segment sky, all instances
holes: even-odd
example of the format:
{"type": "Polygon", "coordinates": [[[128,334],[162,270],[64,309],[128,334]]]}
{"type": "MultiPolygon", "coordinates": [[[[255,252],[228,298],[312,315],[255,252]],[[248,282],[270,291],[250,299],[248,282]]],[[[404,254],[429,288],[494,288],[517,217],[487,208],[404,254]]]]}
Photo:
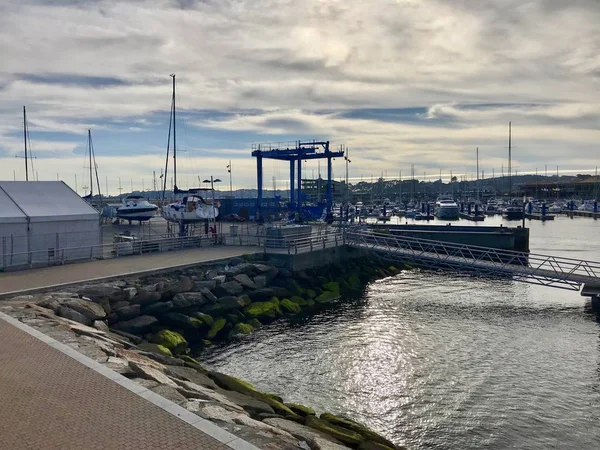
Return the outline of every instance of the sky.
{"type": "MultiPolygon", "coordinates": [[[[388,178],[409,177],[412,163],[417,179],[449,179],[450,175],[476,177],[476,147],[485,177],[508,170],[508,123],[512,121],[513,171],[520,173],[555,173],[558,165],[561,174],[592,173],[600,162],[600,2],[596,0],[339,0],[100,0],[0,0],[0,180],[24,179],[22,106],[26,105],[34,175],[40,180],[62,179],[82,194],[88,188],[87,131],[91,130],[101,188],[112,193],[151,188],[165,166],[173,72],[177,81],[177,115],[178,183],[181,188],[193,187],[211,175],[224,181],[220,189],[229,189],[227,166],[231,160],[233,188],[256,188],[256,161],[251,156],[252,143],[329,140],[333,149],[345,144],[349,152],[349,177],[352,182],[383,176],[388,178]]],[[[288,164],[265,160],[265,188],[286,189],[289,185],[288,164]]],[[[319,164],[311,160],[302,169],[308,177],[318,176],[319,164]]],[[[344,159],[335,159],[334,178],[345,177],[344,159]]],[[[173,176],[170,161],[167,180],[173,176]]]]}

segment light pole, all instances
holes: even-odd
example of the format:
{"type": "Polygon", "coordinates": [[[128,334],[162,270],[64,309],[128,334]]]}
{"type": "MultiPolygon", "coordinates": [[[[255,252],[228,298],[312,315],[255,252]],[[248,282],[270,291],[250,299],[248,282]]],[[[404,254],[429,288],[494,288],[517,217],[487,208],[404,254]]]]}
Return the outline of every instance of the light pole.
{"type": "Polygon", "coordinates": [[[215,228],[215,232],[216,230],[216,223],[215,206],[214,183],[217,183],[223,181],[218,178],[213,178],[212,174],[209,181],[208,179],[203,180],[203,183],[210,183],[211,187],[212,195],[212,205],[211,203],[212,208],[213,224],[215,228]]]}
{"type": "Polygon", "coordinates": [[[348,185],[349,180],[348,176],[349,168],[349,163],[351,163],[351,161],[349,158],[349,151],[347,147],[346,148],[346,153],[344,157],[346,168],[345,180],[346,188],[346,204],[350,203],[349,202],[349,183],[348,185]]]}

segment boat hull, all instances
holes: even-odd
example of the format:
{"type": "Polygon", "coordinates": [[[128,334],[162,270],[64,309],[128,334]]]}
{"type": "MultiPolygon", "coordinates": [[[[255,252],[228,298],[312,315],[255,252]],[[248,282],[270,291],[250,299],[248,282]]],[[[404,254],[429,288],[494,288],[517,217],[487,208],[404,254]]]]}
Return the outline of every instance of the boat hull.
{"type": "Polygon", "coordinates": [[[504,219],[509,220],[521,220],[525,217],[522,210],[514,210],[512,211],[504,211],[502,215],[504,219]]]}
{"type": "Polygon", "coordinates": [[[459,210],[458,206],[454,207],[454,206],[450,207],[439,207],[436,211],[435,215],[440,219],[455,219],[459,218],[459,210]]]}

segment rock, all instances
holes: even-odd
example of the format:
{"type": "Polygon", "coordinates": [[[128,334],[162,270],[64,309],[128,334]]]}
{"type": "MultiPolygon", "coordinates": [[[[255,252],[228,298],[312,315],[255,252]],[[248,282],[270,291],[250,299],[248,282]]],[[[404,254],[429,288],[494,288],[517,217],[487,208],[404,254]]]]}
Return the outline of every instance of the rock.
{"type": "Polygon", "coordinates": [[[303,290],[296,280],[290,278],[286,280],[285,284],[285,288],[289,291],[292,296],[297,296],[301,295],[303,290]]]}
{"type": "Polygon", "coordinates": [[[241,413],[237,412],[230,411],[220,406],[216,405],[208,405],[203,407],[199,408],[197,414],[204,418],[213,421],[234,424],[234,419],[241,413]]]}
{"type": "Polygon", "coordinates": [[[328,435],[306,426],[292,421],[281,418],[267,418],[262,421],[267,424],[285,431],[291,434],[298,439],[308,442],[311,448],[315,449],[330,450],[345,450],[349,448],[334,442],[336,440],[328,435]]]}
{"type": "Polygon", "coordinates": [[[293,272],[284,267],[281,267],[277,270],[279,270],[279,275],[280,275],[287,278],[293,277],[293,272]]]}
{"type": "Polygon", "coordinates": [[[254,265],[250,263],[242,263],[234,267],[230,268],[229,273],[234,276],[237,275],[241,274],[252,275],[255,269],[254,265]]]}
{"type": "Polygon", "coordinates": [[[217,297],[207,288],[201,288],[200,291],[208,301],[212,303],[216,303],[217,299],[217,297]]]}
{"type": "Polygon", "coordinates": [[[215,289],[215,294],[218,296],[227,296],[225,295],[234,296],[240,295],[243,291],[243,286],[238,282],[234,280],[228,281],[223,283],[215,289]]]}
{"type": "Polygon", "coordinates": [[[250,427],[253,429],[263,431],[261,432],[267,431],[272,433],[276,435],[287,437],[293,439],[292,435],[285,431],[271,426],[265,423],[251,418],[245,415],[239,415],[233,419],[234,423],[244,426],[250,427]]]}
{"type": "Polygon", "coordinates": [[[160,385],[153,388],[150,388],[150,390],[164,398],[178,404],[181,404],[187,401],[186,397],[179,393],[177,389],[173,387],[162,385],[160,385]]]}
{"type": "Polygon", "coordinates": [[[258,290],[248,292],[248,295],[252,301],[253,302],[267,301],[272,298],[275,294],[273,289],[271,288],[265,288],[261,289],[256,289],[258,290]]]}
{"type": "Polygon", "coordinates": [[[106,332],[109,332],[109,328],[107,324],[104,321],[98,320],[94,321],[93,321],[92,325],[95,329],[106,332]]]}
{"type": "Polygon", "coordinates": [[[270,414],[274,415],[274,409],[266,403],[262,401],[241,393],[234,391],[226,390],[216,387],[217,392],[223,395],[236,404],[240,406],[252,414],[270,414]]]}
{"type": "Polygon", "coordinates": [[[243,259],[239,257],[234,257],[229,261],[227,265],[231,267],[234,267],[245,262],[244,259],[243,259]]]}
{"type": "Polygon", "coordinates": [[[350,287],[351,288],[356,290],[361,288],[362,284],[359,277],[355,274],[354,274],[350,276],[347,281],[350,287]]]}
{"type": "Polygon", "coordinates": [[[338,427],[316,417],[311,415],[305,417],[305,424],[310,427],[327,434],[347,445],[354,447],[358,446],[364,439],[362,435],[353,431],[338,427]]]}
{"type": "Polygon", "coordinates": [[[258,329],[262,327],[262,323],[257,319],[255,318],[248,321],[249,326],[250,324],[254,329],[258,329]]]}
{"type": "Polygon", "coordinates": [[[273,320],[278,316],[280,311],[279,306],[277,303],[270,301],[266,302],[256,302],[251,304],[244,309],[244,313],[247,317],[251,318],[266,319],[273,320]]]}
{"type": "Polygon", "coordinates": [[[277,286],[273,286],[271,289],[273,290],[275,296],[279,298],[290,298],[291,294],[288,289],[281,287],[277,286]]]}
{"type": "Polygon", "coordinates": [[[298,296],[292,296],[291,301],[301,307],[306,306],[308,306],[308,301],[298,296]]]}
{"type": "Polygon", "coordinates": [[[226,282],[226,276],[224,275],[219,275],[212,278],[217,284],[217,286],[218,286],[226,282]]]}
{"type": "Polygon", "coordinates": [[[234,327],[232,331],[232,335],[243,334],[248,334],[252,333],[253,329],[252,325],[251,325],[244,323],[237,323],[234,327]]]}
{"type": "Polygon", "coordinates": [[[186,330],[197,330],[202,328],[206,328],[205,324],[202,320],[179,313],[170,312],[170,313],[165,314],[164,318],[166,322],[186,330]]]}
{"type": "Polygon", "coordinates": [[[253,278],[253,281],[257,289],[262,289],[266,287],[267,285],[267,277],[264,275],[258,275],[253,278]]]}
{"type": "Polygon", "coordinates": [[[284,299],[280,301],[280,306],[283,311],[288,313],[291,314],[296,314],[300,312],[301,312],[301,307],[296,303],[295,303],[288,299],[284,299]]]}
{"type": "Polygon", "coordinates": [[[126,301],[118,301],[120,302],[116,302],[111,305],[111,309],[112,311],[116,311],[118,309],[128,306],[130,306],[130,302],[126,301]]]}
{"type": "Polygon", "coordinates": [[[128,361],[117,357],[109,356],[107,360],[102,362],[104,366],[118,373],[123,375],[134,374],[134,373],[129,367],[128,361]]]}
{"type": "Polygon", "coordinates": [[[156,315],[163,314],[173,309],[174,305],[172,301],[166,302],[161,302],[144,305],[141,311],[145,314],[152,315],[156,315]]]}
{"type": "Polygon", "coordinates": [[[128,288],[124,288],[123,291],[125,296],[125,300],[129,301],[130,300],[134,298],[137,294],[137,289],[134,287],[126,287],[128,288]]]}
{"type": "Polygon", "coordinates": [[[188,381],[180,380],[176,380],[176,382],[182,389],[179,391],[188,398],[195,398],[215,401],[239,412],[244,411],[242,407],[230,400],[224,395],[207,388],[188,381]]]}
{"type": "Polygon", "coordinates": [[[206,336],[208,339],[212,339],[223,329],[227,322],[225,318],[220,318],[214,321],[214,323],[209,331],[206,336]]]}
{"type": "Polygon", "coordinates": [[[216,382],[216,384],[225,389],[238,392],[260,400],[272,407],[275,412],[285,416],[298,417],[293,411],[284,405],[284,404],[273,399],[266,394],[259,391],[249,383],[231,376],[217,372],[209,372],[209,376],[216,382]]]}
{"type": "Polygon", "coordinates": [[[205,280],[195,281],[195,288],[197,291],[201,291],[203,289],[207,289],[212,290],[216,288],[217,284],[215,280],[211,279],[209,280],[205,280]]]}
{"type": "Polygon", "coordinates": [[[205,277],[208,280],[212,280],[216,277],[220,275],[219,274],[218,270],[214,269],[213,269],[206,272],[205,277]]]}
{"type": "Polygon", "coordinates": [[[377,442],[369,441],[364,441],[359,445],[358,450],[391,450],[402,449],[405,447],[397,446],[391,447],[381,444],[377,442]]]}
{"type": "Polygon", "coordinates": [[[141,377],[147,379],[155,381],[161,384],[177,388],[178,385],[162,372],[159,370],[153,367],[131,361],[129,361],[129,367],[137,374],[141,377]]]}
{"type": "Polygon", "coordinates": [[[80,299],[69,299],[62,304],[67,307],[78,312],[84,316],[91,321],[102,319],[106,317],[106,313],[102,307],[98,304],[91,301],[80,299]]]}
{"type": "Polygon", "coordinates": [[[238,274],[233,277],[235,281],[236,281],[242,285],[242,287],[250,289],[257,289],[256,285],[248,275],[244,274],[238,274]]]}
{"type": "Polygon", "coordinates": [[[203,321],[207,327],[211,327],[214,323],[214,319],[211,315],[200,312],[194,312],[190,314],[193,317],[203,321]]]}
{"type": "Polygon", "coordinates": [[[134,298],[130,299],[130,303],[135,304],[139,304],[145,306],[155,303],[159,302],[161,299],[161,293],[156,291],[152,291],[140,290],[134,298]]]}
{"type": "Polygon", "coordinates": [[[110,284],[98,284],[96,285],[86,285],[79,289],[77,293],[81,297],[86,297],[90,298],[93,302],[99,302],[104,299],[114,302],[125,300],[125,294],[120,288],[110,284]]]}
{"type": "Polygon", "coordinates": [[[289,403],[285,403],[285,405],[297,414],[301,416],[315,415],[315,411],[311,408],[300,404],[289,403]]]}
{"type": "Polygon", "coordinates": [[[10,301],[15,302],[31,302],[34,300],[34,296],[32,295],[20,295],[18,296],[12,297],[11,296],[10,301]]]}
{"type": "Polygon", "coordinates": [[[127,332],[133,334],[142,334],[151,329],[158,321],[155,317],[147,315],[143,315],[127,321],[115,323],[113,326],[115,329],[127,332]]]}
{"type": "Polygon", "coordinates": [[[199,372],[195,369],[190,367],[174,366],[168,365],[170,366],[166,366],[165,370],[168,375],[174,378],[180,379],[185,381],[189,381],[201,386],[215,390],[218,390],[219,388],[214,381],[204,374],[199,372]]]}
{"type": "Polygon", "coordinates": [[[338,282],[329,282],[323,284],[323,288],[325,291],[329,291],[333,292],[338,295],[340,294],[340,286],[338,282]]]}
{"type": "Polygon", "coordinates": [[[92,321],[84,315],[79,312],[72,309],[63,305],[58,306],[57,315],[59,316],[86,325],[91,325],[92,321]]]}
{"type": "Polygon", "coordinates": [[[365,441],[371,441],[393,449],[395,448],[395,444],[388,440],[386,438],[371,430],[365,426],[356,422],[328,413],[324,413],[320,415],[320,419],[334,426],[353,431],[363,436],[365,441]]]}
{"type": "Polygon", "coordinates": [[[40,306],[44,308],[49,309],[57,313],[59,308],[65,300],[63,299],[58,299],[51,297],[49,297],[37,303],[40,306]]]}
{"type": "Polygon", "coordinates": [[[166,347],[158,344],[146,342],[144,343],[138,344],[138,348],[145,351],[153,353],[162,354],[169,356],[173,356],[171,351],[166,347]]]}
{"type": "Polygon", "coordinates": [[[317,297],[317,293],[314,290],[310,289],[304,289],[303,291],[303,295],[305,299],[310,300],[310,299],[314,299],[317,297]]]}
{"type": "Polygon", "coordinates": [[[201,365],[198,361],[188,355],[180,355],[179,358],[184,361],[185,366],[193,369],[197,371],[202,374],[208,374],[208,370],[201,365]]]}
{"type": "Polygon", "coordinates": [[[176,332],[169,330],[162,330],[152,336],[151,341],[155,344],[166,347],[168,349],[174,354],[182,353],[186,351],[188,344],[184,337],[180,334],[176,332]]]}
{"type": "Polygon", "coordinates": [[[187,292],[192,291],[195,287],[195,282],[190,278],[186,276],[181,276],[179,279],[180,288],[180,292],[187,292]]]}
{"type": "Polygon", "coordinates": [[[180,308],[197,307],[202,305],[208,303],[207,299],[199,292],[186,292],[182,293],[176,294],[173,298],[172,302],[175,308],[180,308]]]}
{"type": "Polygon", "coordinates": [[[330,291],[324,291],[324,292],[315,298],[315,302],[322,304],[332,303],[340,298],[339,294],[334,293],[336,292],[330,291]]]}
{"type": "Polygon", "coordinates": [[[203,309],[208,312],[209,311],[215,314],[222,313],[234,310],[243,308],[246,304],[245,300],[235,296],[225,296],[219,298],[216,304],[208,308],[203,309]]]}
{"type": "Polygon", "coordinates": [[[128,305],[114,310],[113,312],[118,316],[119,320],[125,320],[139,316],[141,313],[141,305],[137,304],[132,305],[128,305]]]}

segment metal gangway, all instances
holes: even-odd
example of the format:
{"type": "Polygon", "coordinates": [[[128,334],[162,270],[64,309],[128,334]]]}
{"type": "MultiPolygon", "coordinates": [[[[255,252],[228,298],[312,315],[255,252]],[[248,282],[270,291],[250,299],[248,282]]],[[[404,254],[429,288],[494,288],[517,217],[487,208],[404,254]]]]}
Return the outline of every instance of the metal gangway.
{"type": "Polygon", "coordinates": [[[594,296],[600,294],[600,262],[580,260],[554,256],[497,249],[393,235],[368,231],[347,229],[344,233],[344,242],[349,246],[375,252],[381,257],[390,261],[402,263],[425,269],[458,271],[465,272],[478,276],[496,278],[511,278],[515,280],[529,283],[577,291],[583,286],[582,295],[594,296]]]}

